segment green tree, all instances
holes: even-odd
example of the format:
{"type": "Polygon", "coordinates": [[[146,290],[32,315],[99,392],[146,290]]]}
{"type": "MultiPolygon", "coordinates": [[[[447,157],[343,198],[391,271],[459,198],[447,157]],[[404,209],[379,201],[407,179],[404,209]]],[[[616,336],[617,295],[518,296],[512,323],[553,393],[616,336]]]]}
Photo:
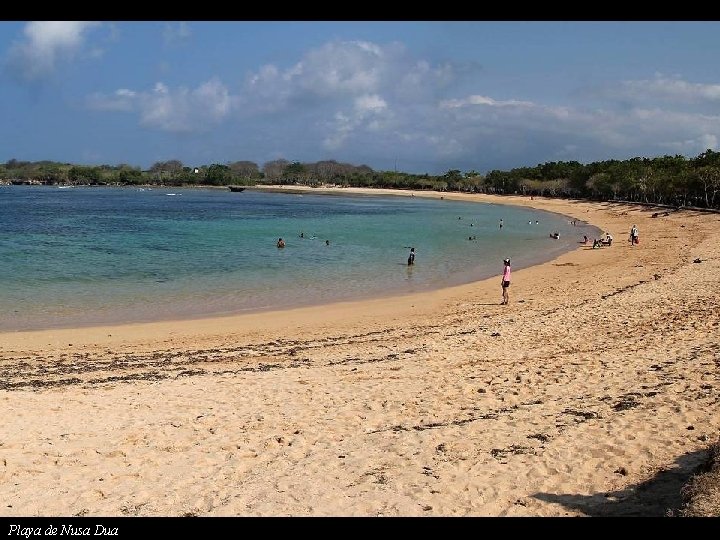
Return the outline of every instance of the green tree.
{"type": "Polygon", "coordinates": [[[297,161],[287,164],[283,171],[283,177],[287,180],[293,182],[301,183],[307,179],[307,167],[301,163],[297,161]]]}
{"type": "Polygon", "coordinates": [[[132,167],[128,165],[120,165],[116,173],[116,181],[122,184],[143,184],[143,175],[141,170],[136,167],[132,167]]]}
{"type": "Polygon", "coordinates": [[[205,183],[212,185],[227,185],[230,181],[232,177],[230,169],[227,165],[217,164],[213,164],[208,167],[205,176],[205,183]]]}

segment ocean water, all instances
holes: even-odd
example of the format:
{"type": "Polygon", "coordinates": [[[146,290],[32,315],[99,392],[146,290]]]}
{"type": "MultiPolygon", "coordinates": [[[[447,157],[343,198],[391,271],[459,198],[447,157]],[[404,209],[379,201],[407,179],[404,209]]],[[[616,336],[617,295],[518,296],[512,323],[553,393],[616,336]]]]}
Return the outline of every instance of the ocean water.
{"type": "Polygon", "coordinates": [[[503,257],[511,257],[514,270],[550,259],[577,246],[583,235],[597,236],[597,229],[581,223],[574,227],[566,216],[517,207],[411,197],[268,193],[249,189],[241,193],[210,189],[20,186],[0,186],[0,330],[19,330],[195,317],[275,309],[428,290],[500,275],[503,257]],[[410,246],[416,249],[415,266],[406,266],[410,246]],[[275,246],[280,236],[287,242],[283,250],[275,246]],[[561,232],[559,241],[548,238],[552,231],[561,232]]]}

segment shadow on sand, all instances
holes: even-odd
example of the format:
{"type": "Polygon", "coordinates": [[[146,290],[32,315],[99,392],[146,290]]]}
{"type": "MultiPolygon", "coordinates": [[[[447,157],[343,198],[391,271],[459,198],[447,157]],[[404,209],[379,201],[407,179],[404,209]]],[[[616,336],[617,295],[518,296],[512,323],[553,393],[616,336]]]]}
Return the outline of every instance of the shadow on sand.
{"type": "Polygon", "coordinates": [[[685,454],[675,460],[675,466],[668,470],[661,470],[650,479],[642,483],[631,486],[619,491],[587,495],[567,494],[535,493],[533,497],[546,502],[557,503],[569,509],[579,511],[588,516],[600,517],[621,516],[634,516],[657,517],[670,515],[669,511],[676,515],[678,510],[682,505],[681,489],[688,481],[702,463],[707,460],[708,454],[707,449],[685,454]]]}

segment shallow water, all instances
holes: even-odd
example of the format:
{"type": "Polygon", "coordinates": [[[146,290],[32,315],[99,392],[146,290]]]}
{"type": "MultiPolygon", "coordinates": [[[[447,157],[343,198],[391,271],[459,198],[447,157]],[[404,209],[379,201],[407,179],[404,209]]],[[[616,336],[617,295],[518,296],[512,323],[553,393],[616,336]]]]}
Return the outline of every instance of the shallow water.
{"type": "Polygon", "coordinates": [[[273,309],[426,290],[482,279],[502,272],[502,258],[512,257],[514,270],[547,260],[576,247],[583,234],[594,237],[598,230],[583,223],[573,227],[565,216],[525,208],[414,197],[266,193],[249,189],[241,193],[210,189],[81,187],[62,189],[49,186],[0,186],[0,331],[168,319],[273,309]],[[415,266],[406,266],[410,246],[416,248],[415,266]],[[284,250],[275,247],[279,236],[287,242],[284,250]],[[560,241],[548,238],[552,231],[561,232],[560,241]]]}

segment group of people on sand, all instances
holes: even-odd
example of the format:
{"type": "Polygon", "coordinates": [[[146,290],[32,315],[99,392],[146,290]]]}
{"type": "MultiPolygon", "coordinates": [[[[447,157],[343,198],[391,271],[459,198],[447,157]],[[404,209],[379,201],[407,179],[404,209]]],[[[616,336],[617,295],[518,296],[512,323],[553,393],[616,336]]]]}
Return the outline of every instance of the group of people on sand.
{"type": "MultiPolygon", "coordinates": [[[[613,242],[613,237],[610,233],[606,231],[605,238],[597,238],[593,240],[592,248],[594,249],[599,248],[605,246],[611,246],[613,242]]],[[[639,231],[637,225],[633,225],[630,231],[629,237],[629,241],[632,246],[639,244],[639,231]]],[[[583,244],[587,244],[589,240],[588,239],[587,235],[583,235],[583,244]]]]}
{"type": "MultiPolygon", "coordinates": [[[[501,305],[507,305],[509,302],[509,291],[511,271],[511,266],[510,259],[507,258],[503,260],[504,266],[501,283],[502,289],[502,300],[501,305]]],[[[613,241],[613,237],[610,232],[606,232],[604,239],[594,239],[593,248],[598,248],[604,246],[611,246],[613,241]]],[[[639,243],[639,232],[637,226],[633,225],[630,232],[630,240],[631,245],[635,245],[639,243]]],[[[554,233],[549,236],[555,238],[559,238],[559,233],[554,233]]],[[[585,234],[583,243],[588,244],[588,238],[585,234]]]]}
{"type": "MultiPolygon", "coordinates": [[[[605,239],[594,239],[592,248],[594,249],[599,248],[603,246],[611,246],[613,241],[613,239],[612,235],[608,232],[607,231],[605,239]]],[[[587,243],[587,237],[583,237],[585,238],[587,243]]]]}

